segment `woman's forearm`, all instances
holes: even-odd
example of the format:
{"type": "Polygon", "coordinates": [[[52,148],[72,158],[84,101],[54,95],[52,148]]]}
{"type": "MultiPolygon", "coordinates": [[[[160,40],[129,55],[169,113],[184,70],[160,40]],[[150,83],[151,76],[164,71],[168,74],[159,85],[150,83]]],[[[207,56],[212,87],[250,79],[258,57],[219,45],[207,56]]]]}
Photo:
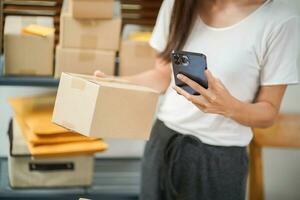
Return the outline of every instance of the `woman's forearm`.
{"type": "Polygon", "coordinates": [[[249,103],[245,103],[237,100],[234,104],[232,110],[231,116],[230,117],[234,120],[246,126],[258,128],[265,128],[270,127],[273,123],[278,113],[277,109],[268,102],[249,103]]]}
{"type": "Polygon", "coordinates": [[[205,73],[208,80],[209,87],[206,89],[198,83],[183,75],[178,75],[178,77],[181,81],[185,83],[201,94],[198,96],[192,95],[188,93],[180,88],[176,86],[174,88],[179,94],[183,95],[186,99],[190,101],[196,106],[203,112],[207,113],[220,114],[224,116],[229,117],[234,120],[246,126],[253,127],[265,128],[271,126],[275,120],[280,108],[281,102],[287,86],[285,85],[281,85],[261,86],[259,89],[255,99],[255,103],[246,103],[239,100],[230,94],[226,87],[221,80],[215,78],[209,70],[206,70],[205,73]]]}
{"type": "Polygon", "coordinates": [[[165,92],[165,91],[168,87],[170,83],[170,78],[167,78],[165,74],[161,73],[156,69],[154,69],[135,75],[131,76],[127,76],[121,77],[135,84],[142,85],[153,89],[161,93],[165,92]]]}

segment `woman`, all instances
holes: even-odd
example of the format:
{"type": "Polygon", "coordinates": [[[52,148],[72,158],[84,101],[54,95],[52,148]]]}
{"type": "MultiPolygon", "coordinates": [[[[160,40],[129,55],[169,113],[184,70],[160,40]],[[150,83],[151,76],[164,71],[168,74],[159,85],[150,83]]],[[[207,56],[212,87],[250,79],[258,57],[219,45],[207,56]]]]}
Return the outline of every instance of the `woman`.
{"type": "MultiPolygon", "coordinates": [[[[251,127],[259,127],[263,128],[271,126],[278,113],[283,95],[288,84],[297,83],[297,61],[299,38],[299,18],[284,3],[277,0],[164,0],[153,33],[150,44],[158,53],[155,69],[135,76],[125,78],[135,83],[151,87],[165,94],[164,100],[158,111],[158,119],[153,127],[150,139],[146,146],[142,169],[142,183],[141,200],[167,200],[171,199],[188,200],[240,200],[245,198],[245,193],[248,162],[246,147],[252,139],[251,127]],[[201,96],[194,96],[175,86],[171,73],[170,54],[173,49],[204,53],[207,57],[209,70],[205,72],[208,79],[209,86],[207,90],[184,75],[178,75],[178,78],[199,92],[201,96]]],[[[100,76],[106,76],[101,72],[96,70],[95,75],[100,76]]]]}

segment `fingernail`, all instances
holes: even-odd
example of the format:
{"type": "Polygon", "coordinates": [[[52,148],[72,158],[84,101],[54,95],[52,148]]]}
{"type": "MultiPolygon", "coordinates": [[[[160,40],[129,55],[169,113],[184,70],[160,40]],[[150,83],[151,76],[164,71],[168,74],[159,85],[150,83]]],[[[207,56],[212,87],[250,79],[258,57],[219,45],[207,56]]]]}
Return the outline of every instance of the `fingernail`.
{"type": "Polygon", "coordinates": [[[178,73],[177,78],[182,79],[183,77],[183,75],[179,74],[178,73]]]}

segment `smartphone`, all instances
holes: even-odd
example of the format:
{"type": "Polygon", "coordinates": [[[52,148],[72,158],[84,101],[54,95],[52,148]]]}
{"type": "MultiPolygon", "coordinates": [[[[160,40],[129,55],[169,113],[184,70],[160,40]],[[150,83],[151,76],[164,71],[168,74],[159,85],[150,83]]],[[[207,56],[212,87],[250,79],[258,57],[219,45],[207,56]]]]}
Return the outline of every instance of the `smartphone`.
{"type": "Polygon", "coordinates": [[[204,72],[207,68],[207,62],[206,57],[204,54],[191,52],[183,51],[173,51],[171,54],[171,59],[173,70],[175,80],[175,84],[179,87],[180,87],[187,92],[193,95],[200,95],[200,94],[185,83],[179,80],[177,77],[178,74],[182,74],[193,80],[199,84],[203,87],[207,89],[208,87],[208,82],[204,72]]]}

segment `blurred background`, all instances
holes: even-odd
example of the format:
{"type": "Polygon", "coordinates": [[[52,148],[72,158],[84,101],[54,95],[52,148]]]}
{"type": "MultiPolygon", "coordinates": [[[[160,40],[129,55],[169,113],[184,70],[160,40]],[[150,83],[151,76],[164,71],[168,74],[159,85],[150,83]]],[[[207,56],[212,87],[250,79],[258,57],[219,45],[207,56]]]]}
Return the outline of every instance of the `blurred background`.
{"type": "MultiPolygon", "coordinates": [[[[124,140],[108,140],[107,142],[110,146],[107,152],[95,153],[95,170],[99,170],[94,174],[92,187],[85,187],[46,189],[12,189],[9,187],[7,165],[7,158],[9,154],[9,141],[7,135],[9,123],[15,113],[6,100],[10,97],[27,96],[42,94],[49,92],[55,92],[57,88],[58,80],[52,77],[33,78],[28,76],[19,78],[1,75],[0,78],[0,155],[1,159],[0,170],[0,199],[9,199],[16,198],[25,199],[26,196],[29,199],[45,197],[68,199],[66,198],[74,199],[78,197],[88,197],[96,199],[137,199],[139,184],[139,167],[144,145],[144,141],[124,140]]],[[[146,55],[149,55],[149,48],[133,42],[142,42],[143,45],[147,44],[147,36],[153,27],[160,4],[162,0],[121,0],[122,20],[120,27],[122,31],[117,37],[120,37],[121,47],[103,47],[103,51],[114,51],[116,56],[111,74],[131,74],[136,73],[135,69],[127,69],[127,65],[131,65],[130,60],[122,59],[122,44],[127,49],[134,48],[144,50],[146,55]],[[141,34],[142,39],[137,37],[141,34]],[[135,26],[126,26],[129,24],[135,26]],[[131,35],[135,33],[138,35],[131,35]]],[[[264,190],[265,199],[270,200],[300,200],[300,150],[287,148],[268,148],[262,149],[264,190]]],[[[39,15],[51,17],[54,21],[53,25],[56,29],[54,36],[54,41],[57,45],[65,28],[59,25],[60,14],[62,0],[45,0],[41,1],[11,0],[1,0],[1,32],[5,31],[3,27],[5,18],[8,16],[16,15],[20,16],[27,15],[39,15]]],[[[289,86],[283,102],[280,112],[290,114],[300,114],[300,85],[289,86]]],[[[300,13],[300,0],[280,0],[289,2],[300,13]]],[[[123,50],[123,57],[135,58],[136,54],[129,51],[123,50]]],[[[147,64],[151,65],[153,58],[148,60],[140,60],[139,62],[146,66],[145,71],[147,68],[147,64]]],[[[69,68],[62,59],[60,67],[69,68]]],[[[88,73],[88,71],[79,71],[74,72],[81,73],[88,73]]],[[[82,13],[78,12],[78,17],[82,17],[82,13]]],[[[67,52],[64,56],[63,52],[61,57],[67,57],[67,52]]],[[[1,63],[3,63],[3,57],[1,57],[1,63]]],[[[90,73],[95,69],[91,68],[90,73]]],[[[300,76],[300,66],[299,68],[299,78],[300,76]]],[[[3,40],[3,34],[0,39],[3,40]]]]}

